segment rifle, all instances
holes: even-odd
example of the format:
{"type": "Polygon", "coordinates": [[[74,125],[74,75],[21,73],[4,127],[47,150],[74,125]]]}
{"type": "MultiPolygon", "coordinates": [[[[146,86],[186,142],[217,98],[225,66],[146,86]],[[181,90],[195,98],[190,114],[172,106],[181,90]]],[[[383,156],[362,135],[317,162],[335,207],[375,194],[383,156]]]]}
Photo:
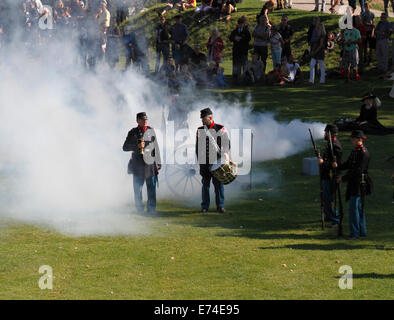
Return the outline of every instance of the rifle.
{"type": "MultiPolygon", "coordinates": [[[[322,230],[326,229],[325,228],[325,221],[324,210],[323,197],[322,180],[321,169],[319,165],[320,189],[320,206],[321,218],[322,230]]],[[[311,140],[315,154],[317,158],[320,158],[320,152],[317,148],[315,142],[310,128],[308,128],[311,140]]]]}
{"type": "MultiPolygon", "coordinates": [[[[336,183],[337,173],[335,168],[333,168],[333,178],[335,182],[335,187],[338,192],[339,213],[340,215],[340,222],[338,226],[338,237],[344,236],[343,235],[342,223],[343,221],[343,206],[342,201],[340,188],[340,184],[336,183]]],[[[336,157],[334,153],[333,146],[331,138],[331,133],[332,132],[328,131],[329,137],[330,148],[333,161],[334,162],[338,161],[337,160],[336,157]]]]}

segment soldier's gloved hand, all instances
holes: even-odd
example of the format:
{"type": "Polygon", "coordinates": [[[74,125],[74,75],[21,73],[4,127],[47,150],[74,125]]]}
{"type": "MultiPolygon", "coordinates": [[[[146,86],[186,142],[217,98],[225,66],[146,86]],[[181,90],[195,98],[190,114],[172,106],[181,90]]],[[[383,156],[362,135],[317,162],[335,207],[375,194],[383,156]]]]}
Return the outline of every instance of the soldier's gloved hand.
{"type": "Polygon", "coordinates": [[[141,148],[145,148],[145,142],[142,142],[138,144],[138,147],[141,148]]]}
{"type": "Polygon", "coordinates": [[[332,164],[333,168],[337,168],[338,166],[337,162],[333,162],[332,164]]]}
{"type": "Polygon", "coordinates": [[[324,161],[320,156],[317,160],[319,165],[322,165],[324,161]]]}

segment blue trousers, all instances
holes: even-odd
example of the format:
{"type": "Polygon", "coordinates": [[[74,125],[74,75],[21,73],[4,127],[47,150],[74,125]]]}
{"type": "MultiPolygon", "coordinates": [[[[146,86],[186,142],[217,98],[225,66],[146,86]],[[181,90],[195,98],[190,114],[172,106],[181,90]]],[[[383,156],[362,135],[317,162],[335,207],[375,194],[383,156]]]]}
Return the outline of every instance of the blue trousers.
{"type": "Polygon", "coordinates": [[[362,207],[362,203],[361,198],[360,196],[352,196],[350,197],[349,206],[349,219],[350,237],[354,237],[357,238],[361,236],[366,236],[367,232],[366,227],[366,223],[365,212],[362,207]]]}
{"type": "Polygon", "coordinates": [[[224,188],[223,184],[211,175],[209,174],[210,175],[206,175],[202,176],[202,201],[201,205],[202,209],[208,209],[210,205],[210,186],[211,178],[215,189],[216,206],[219,208],[224,207],[224,188]]]}
{"type": "Polygon", "coordinates": [[[147,202],[147,211],[154,211],[156,208],[156,185],[157,177],[153,176],[145,179],[143,176],[133,175],[134,200],[137,211],[140,212],[144,211],[144,205],[142,201],[142,189],[145,182],[146,182],[148,199],[147,202]]]}
{"type": "Polygon", "coordinates": [[[329,180],[322,180],[323,196],[323,203],[324,207],[325,219],[326,221],[330,221],[335,224],[338,224],[340,221],[338,213],[336,206],[336,201],[333,200],[333,195],[331,191],[331,181],[329,180]]]}

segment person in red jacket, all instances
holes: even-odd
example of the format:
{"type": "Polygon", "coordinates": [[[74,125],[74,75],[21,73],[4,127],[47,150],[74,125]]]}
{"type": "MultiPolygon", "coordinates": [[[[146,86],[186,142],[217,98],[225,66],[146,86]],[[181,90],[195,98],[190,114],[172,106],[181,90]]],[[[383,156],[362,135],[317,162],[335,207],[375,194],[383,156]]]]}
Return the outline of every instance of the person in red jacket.
{"type": "Polygon", "coordinates": [[[210,36],[208,40],[207,46],[208,52],[207,56],[208,62],[215,62],[216,66],[218,67],[222,60],[222,52],[224,47],[222,38],[219,35],[218,29],[214,27],[215,28],[212,28],[210,36]]]}

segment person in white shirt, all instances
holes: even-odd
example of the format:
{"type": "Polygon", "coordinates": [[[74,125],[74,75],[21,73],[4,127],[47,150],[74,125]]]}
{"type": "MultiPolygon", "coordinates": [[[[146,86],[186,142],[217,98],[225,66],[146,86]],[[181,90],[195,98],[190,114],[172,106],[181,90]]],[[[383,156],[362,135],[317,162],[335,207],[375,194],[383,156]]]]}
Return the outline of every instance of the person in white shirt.
{"type": "Polygon", "coordinates": [[[301,71],[300,66],[295,60],[293,55],[290,55],[289,60],[288,62],[286,58],[287,57],[282,57],[281,65],[282,65],[281,69],[283,73],[284,80],[289,83],[296,83],[302,81],[302,75],[301,71]]]}

